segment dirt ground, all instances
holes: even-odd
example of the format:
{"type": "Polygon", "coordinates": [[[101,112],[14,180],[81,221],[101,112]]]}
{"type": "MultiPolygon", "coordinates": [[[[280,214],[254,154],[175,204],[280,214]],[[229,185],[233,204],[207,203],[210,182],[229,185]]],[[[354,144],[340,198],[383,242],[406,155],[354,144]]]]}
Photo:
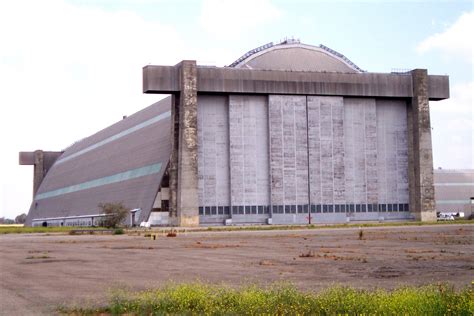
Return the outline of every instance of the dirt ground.
{"type": "Polygon", "coordinates": [[[145,289],[159,286],[170,281],[201,281],[237,285],[249,283],[268,284],[277,281],[288,281],[305,290],[318,290],[334,284],[340,284],[363,288],[392,288],[407,284],[416,285],[437,282],[449,282],[458,287],[470,284],[474,277],[474,225],[439,225],[435,226],[375,227],[363,229],[363,237],[359,240],[359,229],[355,228],[278,231],[231,232],[201,232],[181,234],[174,238],[161,236],[156,240],[139,236],[116,235],[112,236],[84,235],[80,236],[39,234],[7,235],[0,236],[0,315],[27,315],[50,314],[61,304],[72,305],[103,303],[109,289],[126,286],[132,289],[145,289]]]}

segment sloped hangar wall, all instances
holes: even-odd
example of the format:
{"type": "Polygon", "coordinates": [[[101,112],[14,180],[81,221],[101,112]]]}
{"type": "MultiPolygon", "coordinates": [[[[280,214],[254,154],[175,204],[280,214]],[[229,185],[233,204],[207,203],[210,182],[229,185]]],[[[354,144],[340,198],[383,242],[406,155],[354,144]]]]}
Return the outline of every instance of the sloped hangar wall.
{"type": "Polygon", "coordinates": [[[198,96],[198,166],[200,218],[201,223],[221,223],[231,217],[233,222],[252,223],[263,223],[270,217],[274,223],[308,223],[310,214],[313,222],[344,222],[348,220],[371,220],[410,217],[408,206],[408,158],[406,101],[335,97],[274,95],[266,96],[247,96],[243,95],[215,96],[198,96]]]}

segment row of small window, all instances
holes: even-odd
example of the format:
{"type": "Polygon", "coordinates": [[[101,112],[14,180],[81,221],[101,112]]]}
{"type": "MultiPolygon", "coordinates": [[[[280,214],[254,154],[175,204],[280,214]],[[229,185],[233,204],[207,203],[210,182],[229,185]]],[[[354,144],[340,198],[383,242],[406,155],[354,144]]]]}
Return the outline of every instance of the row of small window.
{"type": "Polygon", "coordinates": [[[65,221],[65,222],[61,220],[62,221],[34,221],[31,225],[35,227],[38,226],[55,226],[53,227],[60,226],[92,226],[92,222],[91,220],[73,221],[65,221]]]}
{"type": "MultiPolygon", "coordinates": [[[[270,207],[265,205],[265,206],[262,205],[258,206],[254,205],[252,206],[232,206],[232,214],[269,214],[270,207]]],[[[206,207],[199,207],[199,215],[230,215],[230,211],[231,207],[227,206],[208,206],[206,207]]]]}
{"type": "MultiPolygon", "coordinates": [[[[319,205],[311,205],[310,207],[311,213],[350,213],[357,212],[355,213],[366,212],[409,212],[409,204],[321,204],[323,205],[317,204],[319,205]]],[[[304,213],[308,213],[309,205],[273,205],[272,207],[273,213],[278,214],[287,214],[304,213]]]]}
{"type": "Polygon", "coordinates": [[[343,213],[378,212],[409,212],[409,204],[324,204],[322,205],[296,205],[292,205],[254,206],[213,206],[199,207],[199,215],[230,215],[230,211],[232,208],[232,214],[240,215],[249,214],[269,214],[271,208],[274,214],[285,214],[308,213],[308,209],[310,209],[312,213],[343,213]]]}

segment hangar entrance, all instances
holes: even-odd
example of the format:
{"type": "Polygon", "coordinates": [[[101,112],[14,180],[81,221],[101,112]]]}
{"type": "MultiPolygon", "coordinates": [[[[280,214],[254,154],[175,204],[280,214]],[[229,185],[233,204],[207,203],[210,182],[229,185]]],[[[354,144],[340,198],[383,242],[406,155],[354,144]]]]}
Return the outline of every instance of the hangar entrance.
{"type": "Polygon", "coordinates": [[[327,223],[363,220],[398,219],[410,219],[408,186],[407,103],[402,100],[379,100],[372,98],[351,98],[324,96],[279,95],[198,95],[198,185],[200,225],[243,224],[302,224],[313,223],[327,223]]]}

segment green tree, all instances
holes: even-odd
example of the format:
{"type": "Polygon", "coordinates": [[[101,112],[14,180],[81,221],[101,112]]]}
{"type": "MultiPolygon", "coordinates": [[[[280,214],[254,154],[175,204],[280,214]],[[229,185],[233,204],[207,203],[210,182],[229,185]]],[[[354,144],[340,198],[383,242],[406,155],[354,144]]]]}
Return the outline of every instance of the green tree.
{"type": "Polygon", "coordinates": [[[126,218],[129,214],[129,210],[124,206],[122,202],[116,203],[101,203],[98,205],[102,210],[102,212],[106,215],[102,221],[101,225],[107,227],[114,228],[121,224],[126,218]]]}
{"type": "Polygon", "coordinates": [[[15,218],[15,223],[20,224],[24,224],[26,220],[27,215],[24,213],[23,213],[19,215],[15,218]]]}

